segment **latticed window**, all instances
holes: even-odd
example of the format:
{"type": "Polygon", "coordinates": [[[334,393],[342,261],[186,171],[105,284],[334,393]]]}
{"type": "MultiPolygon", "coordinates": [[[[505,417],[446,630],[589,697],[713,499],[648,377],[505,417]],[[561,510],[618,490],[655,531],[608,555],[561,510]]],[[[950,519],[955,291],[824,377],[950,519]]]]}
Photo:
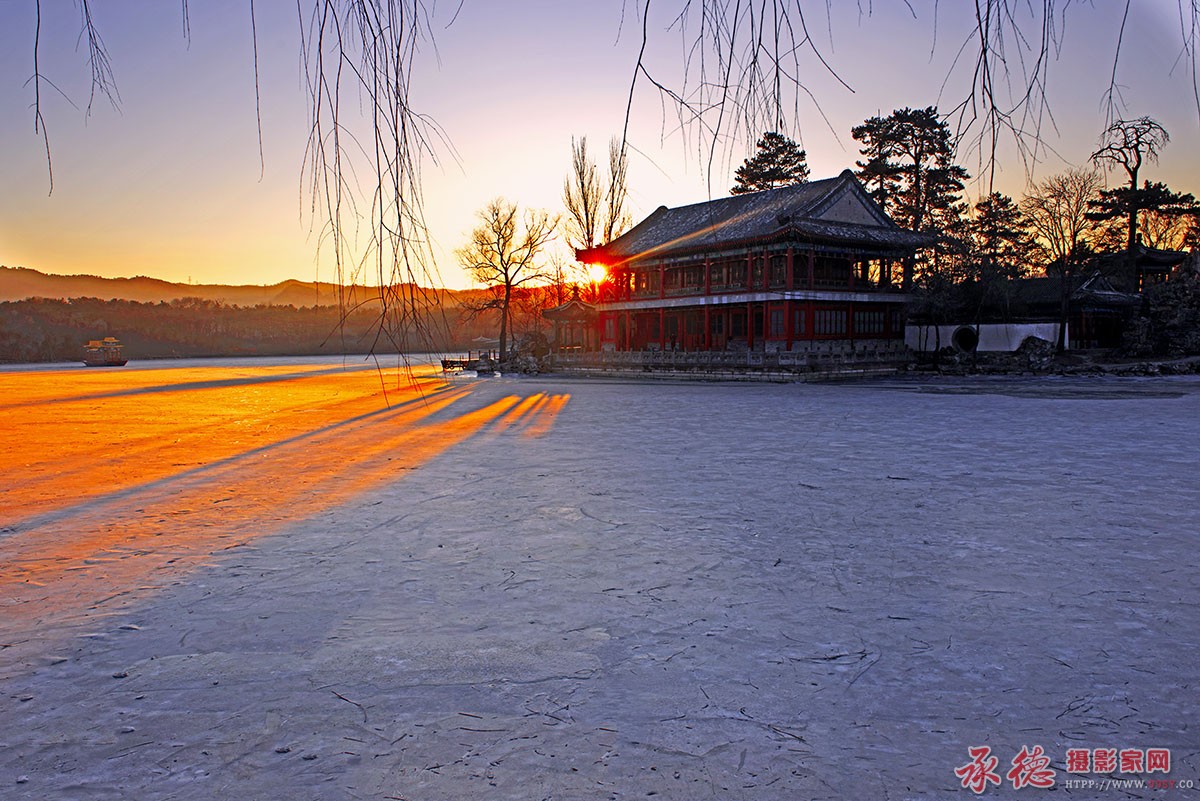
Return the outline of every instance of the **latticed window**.
{"type": "Polygon", "coordinates": [[[771,257],[770,264],[770,284],[773,286],[783,286],[786,282],[786,277],[787,257],[783,254],[779,254],[771,257]]]}
{"type": "Polygon", "coordinates": [[[725,264],[722,262],[715,262],[710,265],[709,272],[709,279],[711,287],[723,287],[725,284],[725,264]]]}
{"type": "Polygon", "coordinates": [[[659,275],[656,269],[651,271],[640,271],[636,275],[635,291],[639,293],[648,293],[657,292],[659,287],[659,275]]]}
{"type": "Polygon", "coordinates": [[[794,310],[793,323],[793,333],[796,335],[802,335],[806,333],[806,310],[801,308],[794,310]]]}
{"type": "Polygon", "coordinates": [[[733,286],[740,287],[745,285],[747,270],[747,260],[744,258],[738,258],[727,263],[727,282],[729,286],[733,286]]]}
{"type": "Polygon", "coordinates": [[[820,336],[844,335],[847,331],[847,319],[848,315],[846,309],[817,309],[815,313],[815,333],[820,336]]]}
{"type": "Polygon", "coordinates": [[[849,283],[851,272],[851,266],[849,261],[825,256],[817,256],[814,261],[814,283],[818,286],[843,286],[849,283]]]}
{"type": "Polygon", "coordinates": [[[859,335],[880,335],[884,333],[885,316],[885,312],[881,310],[858,310],[855,314],[855,333],[859,335]]]}
{"type": "Polygon", "coordinates": [[[751,263],[751,285],[754,287],[759,287],[762,285],[764,272],[764,259],[759,257],[754,257],[751,263]]]}
{"type": "Polygon", "coordinates": [[[769,316],[769,322],[768,335],[772,338],[781,338],[785,336],[785,323],[786,319],[784,310],[780,309],[771,309],[769,316]]]}

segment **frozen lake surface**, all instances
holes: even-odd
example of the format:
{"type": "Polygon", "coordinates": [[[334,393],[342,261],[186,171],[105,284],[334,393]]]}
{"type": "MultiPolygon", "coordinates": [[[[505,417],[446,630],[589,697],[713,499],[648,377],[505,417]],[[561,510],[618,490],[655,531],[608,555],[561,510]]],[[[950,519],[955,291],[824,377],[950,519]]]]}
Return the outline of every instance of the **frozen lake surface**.
{"type": "Polygon", "coordinates": [[[0,448],[0,706],[0,798],[11,799],[883,799],[973,797],[955,774],[975,746],[990,746],[1002,781],[987,797],[1151,798],[1193,796],[1197,790],[1071,788],[1065,764],[1068,749],[1170,749],[1171,772],[1132,777],[1200,781],[1197,698],[1200,379],[901,379],[849,384],[749,385],[512,378],[473,381],[269,359],[261,364],[201,363],[134,371],[11,371],[0,375],[7,438],[0,448]],[[1056,775],[1055,790],[1015,789],[1004,776],[1021,747],[1042,746],[1056,775]]]}

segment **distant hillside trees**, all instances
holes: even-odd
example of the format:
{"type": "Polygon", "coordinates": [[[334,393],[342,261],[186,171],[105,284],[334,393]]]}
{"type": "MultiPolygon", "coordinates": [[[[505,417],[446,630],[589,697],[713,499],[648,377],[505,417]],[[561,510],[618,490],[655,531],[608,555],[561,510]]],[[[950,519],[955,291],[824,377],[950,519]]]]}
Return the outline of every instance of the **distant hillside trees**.
{"type": "MultiPolygon", "coordinates": [[[[193,297],[157,303],[79,298],[69,300],[38,298],[0,303],[0,362],[45,362],[78,360],[86,340],[111,335],[123,340],[130,359],[244,355],[313,355],[369,352],[378,332],[378,309],[367,306],[345,315],[335,306],[300,307],[264,305],[241,307],[193,297]]],[[[490,333],[491,322],[462,319],[461,307],[432,310],[423,324],[427,330],[440,327],[443,315],[454,335],[431,343],[435,350],[468,350],[474,337],[490,333]]]]}

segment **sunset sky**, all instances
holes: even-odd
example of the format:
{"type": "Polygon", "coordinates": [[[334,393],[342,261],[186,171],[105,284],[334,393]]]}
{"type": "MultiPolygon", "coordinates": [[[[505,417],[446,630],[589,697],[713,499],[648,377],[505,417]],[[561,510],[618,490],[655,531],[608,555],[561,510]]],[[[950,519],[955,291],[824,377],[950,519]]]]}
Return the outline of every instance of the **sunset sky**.
{"type": "MultiPolygon", "coordinates": [[[[76,3],[43,3],[41,63],[45,75],[62,93],[42,87],[53,160],[55,190],[50,195],[45,152],[32,117],[34,0],[0,0],[0,264],[64,273],[154,277],[198,283],[273,283],[287,279],[335,280],[327,259],[319,257],[301,179],[308,120],[295,3],[256,3],[265,166],[260,180],[249,6],[246,0],[190,2],[190,41],[183,36],[180,4],[111,0],[95,4],[96,23],[108,46],[121,99],[119,111],[98,97],[89,117],[86,54],[77,48],[80,22],[76,3]]],[[[496,196],[558,213],[572,136],[587,135],[597,155],[621,128],[641,34],[636,9],[620,1],[467,0],[434,5],[435,42],[425,48],[413,78],[412,104],[444,127],[453,148],[423,167],[425,207],[442,283],[458,288],[470,283],[453,256],[473,225],[475,211],[496,196]]],[[[806,147],[813,178],[827,177],[853,165],[858,153],[848,131],[867,117],[905,106],[952,105],[960,99],[971,63],[952,64],[972,26],[970,3],[940,3],[935,21],[932,1],[895,2],[835,5],[832,19],[825,18],[824,3],[810,3],[809,30],[850,90],[834,81],[806,54],[806,84],[821,106],[805,101],[792,134],[806,147]]],[[[1190,66],[1182,61],[1176,0],[1134,0],[1118,73],[1128,116],[1155,116],[1173,135],[1160,164],[1143,173],[1178,190],[1200,193],[1200,130],[1190,66]]],[[[1054,152],[1036,172],[1041,178],[1086,161],[1104,124],[1103,105],[1124,2],[1100,0],[1068,8],[1063,48],[1050,72],[1055,129],[1047,135],[1054,152]]],[[[636,221],[660,205],[676,206],[727,193],[734,169],[754,146],[739,142],[708,174],[693,133],[683,133],[644,80],[635,94],[630,131],[630,206],[636,221]]],[[[679,34],[666,29],[683,0],[662,0],[651,7],[649,64],[666,81],[676,81],[683,56],[679,34]]],[[[996,187],[1018,197],[1026,184],[1022,165],[1010,157],[996,187]]]]}

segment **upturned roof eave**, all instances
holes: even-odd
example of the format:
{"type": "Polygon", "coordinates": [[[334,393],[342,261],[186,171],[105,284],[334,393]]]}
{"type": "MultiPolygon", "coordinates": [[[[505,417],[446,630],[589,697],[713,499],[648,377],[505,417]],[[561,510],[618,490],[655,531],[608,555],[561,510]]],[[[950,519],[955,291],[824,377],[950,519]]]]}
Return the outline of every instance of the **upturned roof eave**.
{"type": "Polygon", "coordinates": [[[768,235],[684,245],[675,247],[663,246],[632,254],[614,254],[605,246],[576,250],[576,258],[583,263],[597,263],[614,266],[663,258],[705,254],[725,250],[734,250],[761,245],[778,244],[788,242],[818,242],[828,244],[856,245],[865,250],[889,253],[899,256],[907,255],[932,244],[933,238],[898,228],[888,232],[911,240],[906,243],[873,242],[866,239],[832,236],[803,229],[792,225],[768,235]]]}

